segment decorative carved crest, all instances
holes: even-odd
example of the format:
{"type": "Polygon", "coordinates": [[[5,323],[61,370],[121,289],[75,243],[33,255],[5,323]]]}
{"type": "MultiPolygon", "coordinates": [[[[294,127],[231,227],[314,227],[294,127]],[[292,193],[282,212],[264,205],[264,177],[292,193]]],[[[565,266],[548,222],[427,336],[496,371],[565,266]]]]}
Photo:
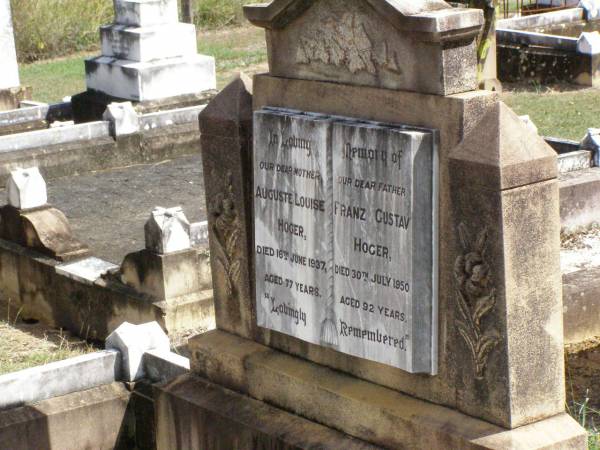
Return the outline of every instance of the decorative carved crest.
{"type": "Polygon", "coordinates": [[[488,264],[485,260],[487,244],[487,228],[481,230],[473,242],[466,224],[461,223],[458,228],[460,240],[465,254],[457,257],[454,266],[454,275],[456,283],[456,297],[458,316],[455,323],[471,354],[475,366],[476,378],[480,380],[484,378],[485,371],[490,353],[500,341],[495,334],[482,329],[482,318],[493,309],[496,303],[496,293],[488,264]]]}
{"type": "Polygon", "coordinates": [[[212,218],[211,227],[216,244],[217,252],[214,256],[217,262],[222,268],[226,276],[226,281],[227,295],[236,295],[238,290],[237,287],[240,281],[240,276],[242,260],[240,256],[239,241],[241,234],[241,227],[238,214],[235,209],[235,205],[233,192],[232,175],[228,171],[227,178],[228,182],[226,191],[216,195],[210,206],[209,210],[212,218]]]}
{"type": "Polygon", "coordinates": [[[361,71],[365,71],[373,75],[377,75],[380,69],[384,69],[401,74],[396,53],[390,50],[388,45],[385,41],[376,49],[367,31],[367,26],[361,19],[359,14],[353,13],[344,13],[342,17],[326,16],[315,28],[310,30],[301,37],[300,44],[296,57],[296,62],[300,64],[308,64],[312,62],[318,62],[348,69],[353,74],[361,71]]]}

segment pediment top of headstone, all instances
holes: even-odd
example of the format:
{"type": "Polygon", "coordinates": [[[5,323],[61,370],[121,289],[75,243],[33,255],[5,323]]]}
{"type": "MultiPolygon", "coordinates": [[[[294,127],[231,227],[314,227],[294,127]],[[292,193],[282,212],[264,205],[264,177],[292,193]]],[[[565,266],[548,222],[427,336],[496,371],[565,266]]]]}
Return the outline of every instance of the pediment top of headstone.
{"type": "Polygon", "coordinates": [[[478,169],[472,173],[474,183],[493,188],[503,190],[549,180],[557,177],[556,153],[544,140],[541,136],[525,123],[518,115],[502,102],[496,102],[483,116],[474,128],[470,131],[459,145],[451,151],[450,159],[462,161],[478,169]]]}
{"type": "Polygon", "coordinates": [[[202,133],[222,135],[232,137],[239,133],[239,128],[243,122],[251,123],[252,117],[252,91],[253,93],[252,79],[242,72],[241,72],[220,92],[214,98],[204,109],[200,114],[200,128],[202,133]]]}
{"type": "MultiPolygon", "coordinates": [[[[460,8],[454,7],[442,0],[362,0],[367,4],[371,6],[377,13],[390,22],[399,30],[417,32],[433,35],[436,40],[444,40],[459,35],[477,33],[483,23],[483,15],[480,9],[460,8]]],[[[244,9],[245,16],[254,25],[270,29],[284,28],[292,22],[319,0],[274,0],[269,3],[246,5],[244,9]]]]}

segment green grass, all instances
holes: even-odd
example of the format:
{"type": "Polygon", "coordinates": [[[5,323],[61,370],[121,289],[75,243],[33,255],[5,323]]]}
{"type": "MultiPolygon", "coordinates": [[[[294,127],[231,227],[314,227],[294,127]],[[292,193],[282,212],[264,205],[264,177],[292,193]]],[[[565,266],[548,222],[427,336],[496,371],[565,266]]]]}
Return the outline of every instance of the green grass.
{"type": "Polygon", "coordinates": [[[585,398],[582,402],[573,402],[567,409],[569,413],[574,419],[578,421],[581,426],[585,428],[588,433],[588,450],[600,450],[600,430],[598,427],[600,416],[600,412],[589,406],[589,398],[585,398]]]}
{"type": "Polygon", "coordinates": [[[45,102],[59,102],[63,97],[72,95],[85,90],[85,80],[84,57],[80,55],[59,60],[21,65],[20,70],[21,80],[22,84],[33,87],[34,100],[45,102]]]}
{"type": "Polygon", "coordinates": [[[37,351],[34,351],[23,356],[17,357],[4,352],[0,348],[0,375],[43,365],[83,355],[91,352],[71,347],[61,348],[37,351]]]}
{"type": "MultiPolygon", "coordinates": [[[[200,33],[198,48],[200,53],[214,56],[216,60],[218,88],[222,88],[231,77],[233,71],[242,70],[255,65],[264,63],[267,57],[264,39],[264,33],[261,29],[245,27],[215,32],[208,32],[200,33]]],[[[21,64],[20,69],[22,84],[33,87],[34,100],[52,103],[60,101],[64,96],[70,96],[85,90],[85,80],[84,59],[92,54],[78,54],[78,55],[51,61],[44,61],[28,64],[21,64]]]]}
{"type": "Polygon", "coordinates": [[[600,89],[586,89],[573,91],[541,93],[537,92],[524,92],[506,93],[502,95],[502,100],[520,115],[528,114],[536,125],[541,135],[571,139],[579,141],[585,134],[587,128],[600,127],[600,89]]]}

